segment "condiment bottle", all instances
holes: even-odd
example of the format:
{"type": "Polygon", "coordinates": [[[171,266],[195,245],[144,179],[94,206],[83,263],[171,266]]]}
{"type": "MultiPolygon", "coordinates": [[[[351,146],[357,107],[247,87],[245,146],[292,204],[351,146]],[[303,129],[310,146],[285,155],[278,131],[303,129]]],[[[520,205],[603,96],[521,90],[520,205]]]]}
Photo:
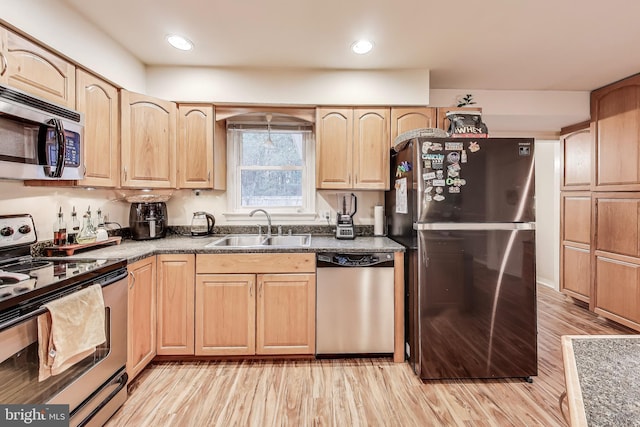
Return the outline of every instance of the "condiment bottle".
{"type": "Polygon", "coordinates": [[[67,237],[66,234],[66,224],[63,217],[62,209],[61,206],[57,215],[57,219],[54,223],[53,230],[53,243],[57,246],[61,246],[65,245],[67,237]]]}
{"type": "Polygon", "coordinates": [[[96,241],[101,242],[99,241],[104,241],[108,239],[108,233],[105,227],[104,221],[104,217],[102,215],[101,209],[97,209],[97,227],[95,231],[96,233],[96,241]]]}
{"type": "Polygon", "coordinates": [[[91,219],[88,213],[83,215],[83,226],[81,231],[77,238],[77,242],[80,244],[92,243],[96,241],[96,235],[94,231],[93,232],[93,227],[91,223],[91,219]]]}
{"type": "Polygon", "coordinates": [[[77,217],[77,214],[75,210],[75,206],[74,206],[71,214],[71,218],[70,227],[67,234],[67,244],[76,244],[78,235],[80,231],[80,223],[77,217]]]}

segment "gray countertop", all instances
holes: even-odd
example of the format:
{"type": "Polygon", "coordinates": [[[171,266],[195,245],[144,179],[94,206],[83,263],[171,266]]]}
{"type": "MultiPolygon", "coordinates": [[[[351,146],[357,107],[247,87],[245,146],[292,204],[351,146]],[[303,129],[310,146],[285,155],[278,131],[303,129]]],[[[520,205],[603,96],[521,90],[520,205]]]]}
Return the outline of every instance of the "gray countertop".
{"type": "Polygon", "coordinates": [[[386,237],[357,237],[352,240],[339,240],[332,236],[312,236],[310,247],[275,247],[271,246],[238,248],[221,247],[205,248],[206,245],[224,236],[218,235],[202,238],[195,238],[172,235],[165,238],[142,241],[124,240],[120,245],[111,245],[96,249],[82,251],[65,258],[76,259],[89,257],[94,258],[126,258],[130,263],[154,254],[191,253],[201,254],[212,253],[260,253],[283,252],[309,252],[313,253],[322,252],[360,253],[389,252],[401,252],[406,250],[403,246],[386,237]]]}
{"type": "Polygon", "coordinates": [[[572,426],[640,426],[640,335],[600,336],[563,336],[563,351],[567,389],[572,426]]]}

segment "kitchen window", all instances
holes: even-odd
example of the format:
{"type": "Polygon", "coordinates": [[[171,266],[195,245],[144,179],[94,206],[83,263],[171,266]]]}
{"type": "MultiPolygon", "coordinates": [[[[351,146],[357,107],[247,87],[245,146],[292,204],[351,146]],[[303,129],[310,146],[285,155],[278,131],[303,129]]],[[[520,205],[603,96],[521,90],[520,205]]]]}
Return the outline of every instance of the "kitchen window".
{"type": "Polygon", "coordinates": [[[229,180],[229,207],[232,211],[230,218],[242,219],[253,209],[264,208],[277,217],[305,217],[311,215],[315,216],[314,206],[315,196],[315,155],[313,127],[307,124],[279,122],[273,123],[232,123],[227,126],[229,146],[228,176],[229,180]]]}

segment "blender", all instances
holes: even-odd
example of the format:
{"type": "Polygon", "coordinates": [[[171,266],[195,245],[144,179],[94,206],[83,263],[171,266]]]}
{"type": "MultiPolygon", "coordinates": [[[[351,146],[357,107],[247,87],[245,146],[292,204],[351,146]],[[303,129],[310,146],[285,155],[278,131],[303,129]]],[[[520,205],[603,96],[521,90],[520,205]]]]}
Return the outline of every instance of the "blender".
{"type": "Polygon", "coordinates": [[[336,227],[336,239],[355,239],[355,229],[353,219],[353,217],[357,211],[357,199],[354,193],[339,193],[337,196],[338,201],[336,227]]]}

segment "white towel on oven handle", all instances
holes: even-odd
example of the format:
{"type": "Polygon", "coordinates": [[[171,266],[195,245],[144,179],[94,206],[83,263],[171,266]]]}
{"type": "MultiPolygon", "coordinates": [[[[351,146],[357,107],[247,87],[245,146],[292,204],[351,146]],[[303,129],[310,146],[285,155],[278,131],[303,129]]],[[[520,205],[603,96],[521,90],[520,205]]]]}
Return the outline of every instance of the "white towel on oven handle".
{"type": "Polygon", "coordinates": [[[38,316],[39,364],[39,381],[42,381],[53,375],[58,375],[78,362],[94,352],[96,347],[106,341],[105,324],[105,309],[101,286],[96,284],[64,297],[50,302],[44,305],[48,309],[47,313],[38,316]]]}

